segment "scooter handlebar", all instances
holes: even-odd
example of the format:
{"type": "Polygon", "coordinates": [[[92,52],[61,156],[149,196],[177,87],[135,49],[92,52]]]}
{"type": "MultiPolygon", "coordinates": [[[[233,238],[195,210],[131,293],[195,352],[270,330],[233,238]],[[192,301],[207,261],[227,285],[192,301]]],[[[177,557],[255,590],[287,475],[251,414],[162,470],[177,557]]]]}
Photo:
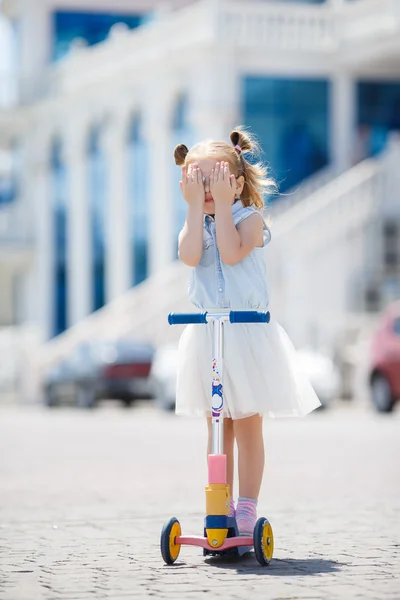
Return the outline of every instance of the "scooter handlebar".
{"type": "Polygon", "coordinates": [[[230,323],[269,323],[270,319],[270,315],[269,311],[230,311],[230,323]]]}
{"type": "Polygon", "coordinates": [[[203,312],[201,313],[170,313],[168,316],[168,322],[170,325],[187,324],[207,324],[207,312],[203,312]]]}
{"type": "MultiPolygon", "coordinates": [[[[270,315],[269,311],[231,311],[229,314],[229,319],[231,323],[269,323],[270,319],[270,315]]],[[[207,322],[208,313],[205,311],[200,313],[170,313],[168,316],[168,321],[170,325],[187,324],[206,324],[207,322]]],[[[210,317],[212,318],[212,313],[210,313],[210,317]]]]}

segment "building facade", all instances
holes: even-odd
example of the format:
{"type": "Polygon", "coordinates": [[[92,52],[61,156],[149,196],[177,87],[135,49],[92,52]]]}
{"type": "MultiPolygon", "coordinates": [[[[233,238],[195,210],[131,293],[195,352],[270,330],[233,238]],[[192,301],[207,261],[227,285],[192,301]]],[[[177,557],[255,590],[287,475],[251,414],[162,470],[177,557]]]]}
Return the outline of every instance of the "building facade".
{"type": "Polygon", "coordinates": [[[179,194],[179,171],[173,161],[173,147],[181,141],[188,145],[205,137],[227,139],[231,128],[241,122],[258,134],[271,171],[282,193],[300,186],[302,181],[322,169],[343,172],[367,156],[376,156],[384,149],[391,132],[400,130],[400,3],[392,0],[329,0],[325,2],[245,1],[213,0],[164,2],[89,0],[43,0],[36,2],[5,0],[2,12],[12,22],[16,51],[15,63],[3,80],[0,115],[0,237],[0,326],[34,321],[40,325],[45,340],[56,335],[171,263],[177,257],[177,234],[184,221],[185,205],[179,194]]]}

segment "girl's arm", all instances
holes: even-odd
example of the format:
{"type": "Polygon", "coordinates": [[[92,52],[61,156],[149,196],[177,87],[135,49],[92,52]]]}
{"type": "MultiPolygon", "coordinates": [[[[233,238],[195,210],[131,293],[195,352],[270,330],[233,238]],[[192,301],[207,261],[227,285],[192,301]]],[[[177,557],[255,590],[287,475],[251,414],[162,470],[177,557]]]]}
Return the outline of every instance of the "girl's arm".
{"type": "Polygon", "coordinates": [[[262,218],[257,214],[251,215],[239,224],[237,228],[234,223],[232,213],[232,206],[226,203],[216,204],[216,234],[218,247],[222,261],[228,265],[233,265],[239,262],[249,255],[255,247],[261,247],[263,244],[263,225],[262,218]]]}
{"type": "Polygon", "coordinates": [[[250,216],[240,223],[238,227],[235,226],[232,214],[232,206],[236,194],[240,194],[243,189],[243,177],[236,180],[235,176],[230,173],[228,162],[217,162],[210,175],[210,186],[215,202],[216,233],[218,247],[222,261],[228,265],[233,265],[244,259],[254,248],[263,246],[263,221],[261,215],[255,214],[250,216]]]}
{"type": "Polygon", "coordinates": [[[188,208],[185,224],[179,235],[179,246],[178,254],[181,261],[188,266],[194,267],[198,265],[201,259],[203,250],[203,226],[204,210],[202,205],[192,205],[190,204],[188,208]]]}
{"type": "Polygon", "coordinates": [[[178,245],[178,254],[181,261],[188,266],[194,267],[198,265],[201,259],[203,248],[203,228],[204,210],[205,192],[201,172],[196,163],[182,167],[182,180],[180,184],[182,194],[185,200],[188,204],[188,209],[185,224],[179,236],[178,245]]]}

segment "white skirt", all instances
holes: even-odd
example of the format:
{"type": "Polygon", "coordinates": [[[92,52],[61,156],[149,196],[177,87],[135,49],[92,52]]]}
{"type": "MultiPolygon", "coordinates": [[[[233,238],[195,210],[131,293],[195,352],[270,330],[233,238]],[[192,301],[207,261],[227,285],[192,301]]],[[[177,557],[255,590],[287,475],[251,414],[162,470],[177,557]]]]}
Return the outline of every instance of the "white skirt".
{"type": "MultiPolygon", "coordinates": [[[[304,416],[321,405],[309,382],[299,368],[295,350],[288,336],[281,326],[271,318],[270,324],[234,324],[226,323],[224,327],[225,336],[223,370],[224,416],[237,419],[259,414],[271,417],[285,417],[304,416]]],[[[210,323],[206,325],[187,325],[179,342],[176,413],[183,415],[211,416],[211,382],[213,351],[213,327],[210,323]]]]}

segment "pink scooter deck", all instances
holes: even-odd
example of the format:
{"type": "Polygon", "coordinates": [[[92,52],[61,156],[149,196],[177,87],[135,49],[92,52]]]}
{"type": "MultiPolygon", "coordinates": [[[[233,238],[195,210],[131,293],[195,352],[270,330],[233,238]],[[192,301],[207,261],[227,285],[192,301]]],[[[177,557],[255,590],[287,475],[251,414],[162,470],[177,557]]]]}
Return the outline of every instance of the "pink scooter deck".
{"type": "Polygon", "coordinates": [[[216,548],[212,547],[208,542],[207,538],[199,536],[177,536],[175,542],[175,543],[179,545],[196,546],[201,547],[209,551],[214,552],[219,552],[237,547],[247,546],[248,547],[252,547],[254,543],[253,536],[239,536],[228,538],[227,537],[225,541],[220,547],[216,548]]]}

